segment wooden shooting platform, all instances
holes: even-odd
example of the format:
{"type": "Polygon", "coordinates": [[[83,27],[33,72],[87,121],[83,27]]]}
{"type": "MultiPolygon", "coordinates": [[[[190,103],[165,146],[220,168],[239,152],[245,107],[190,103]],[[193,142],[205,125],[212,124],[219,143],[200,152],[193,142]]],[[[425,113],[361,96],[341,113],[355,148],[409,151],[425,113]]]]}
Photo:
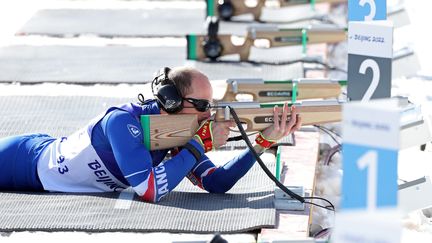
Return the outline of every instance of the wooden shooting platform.
{"type": "MultiPolygon", "coordinates": [[[[281,177],[281,181],[284,185],[293,186],[297,186],[302,185],[305,189],[306,195],[313,196],[313,189],[315,186],[315,172],[318,159],[319,149],[319,132],[311,131],[304,132],[300,131],[295,132],[296,146],[285,146],[281,147],[281,156],[280,160],[282,168],[281,177]]],[[[276,227],[273,229],[262,229],[258,237],[258,242],[271,242],[283,240],[303,240],[309,238],[309,227],[312,221],[312,207],[306,205],[305,210],[299,211],[277,210],[276,221],[276,227]]]]}

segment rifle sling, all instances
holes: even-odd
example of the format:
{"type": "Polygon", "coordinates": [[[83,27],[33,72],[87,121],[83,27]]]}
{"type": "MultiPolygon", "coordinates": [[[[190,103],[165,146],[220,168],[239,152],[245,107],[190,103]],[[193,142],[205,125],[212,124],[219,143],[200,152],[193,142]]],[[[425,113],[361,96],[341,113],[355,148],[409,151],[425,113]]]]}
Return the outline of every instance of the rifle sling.
{"type": "Polygon", "coordinates": [[[200,161],[201,157],[201,153],[192,145],[190,143],[186,143],[183,147],[189,151],[195,158],[197,162],[200,161]]]}

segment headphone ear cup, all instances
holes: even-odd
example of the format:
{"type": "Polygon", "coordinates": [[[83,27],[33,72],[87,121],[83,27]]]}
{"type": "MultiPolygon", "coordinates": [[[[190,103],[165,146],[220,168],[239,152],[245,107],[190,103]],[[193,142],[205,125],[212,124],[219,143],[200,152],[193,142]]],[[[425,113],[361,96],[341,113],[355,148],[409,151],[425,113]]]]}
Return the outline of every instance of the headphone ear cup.
{"type": "Polygon", "coordinates": [[[206,20],[206,27],[208,32],[207,36],[203,42],[203,49],[204,53],[209,59],[213,61],[217,59],[221,55],[223,51],[223,47],[218,37],[219,19],[218,17],[214,16],[209,16],[206,20]]]}
{"type": "Polygon", "coordinates": [[[223,48],[219,40],[215,39],[209,39],[205,41],[204,40],[203,47],[205,55],[211,60],[214,61],[219,57],[220,57],[223,51],[223,48]]]}
{"type": "Polygon", "coordinates": [[[155,97],[157,102],[162,109],[168,113],[176,113],[182,110],[183,108],[183,99],[175,85],[171,84],[168,84],[160,86],[155,97]]]}
{"type": "Polygon", "coordinates": [[[234,7],[230,0],[223,0],[221,4],[218,7],[218,11],[219,15],[223,20],[228,21],[231,19],[234,13],[234,7]]]}

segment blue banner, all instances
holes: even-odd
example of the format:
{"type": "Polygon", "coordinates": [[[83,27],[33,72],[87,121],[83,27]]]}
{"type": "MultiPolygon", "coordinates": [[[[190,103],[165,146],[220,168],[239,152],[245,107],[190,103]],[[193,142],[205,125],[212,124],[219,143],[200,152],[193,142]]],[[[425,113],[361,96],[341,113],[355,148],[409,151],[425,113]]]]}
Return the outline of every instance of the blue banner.
{"type": "Polygon", "coordinates": [[[352,144],[343,144],[343,166],[342,193],[342,209],[375,209],[385,207],[397,207],[397,163],[398,151],[390,149],[377,148],[352,144]]]}
{"type": "Polygon", "coordinates": [[[348,21],[363,21],[382,20],[386,20],[387,14],[387,7],[386,0],[348,0],[348,21]]]}

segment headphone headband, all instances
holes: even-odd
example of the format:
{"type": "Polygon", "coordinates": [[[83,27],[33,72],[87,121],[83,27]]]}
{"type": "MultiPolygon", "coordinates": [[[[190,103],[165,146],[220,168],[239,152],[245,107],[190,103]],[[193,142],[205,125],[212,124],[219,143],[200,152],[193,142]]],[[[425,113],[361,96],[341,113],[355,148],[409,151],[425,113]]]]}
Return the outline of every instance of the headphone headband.
{"type": "Polygon", "coordinates": [[[169,73],[171,69],[169,67],[165,67],[160,69],[153,80],[151,85],[153,94],[157,102],[162,109],[168,113],[177,113],[183,109],[183,100],[182,96],[172,80],[169,79],[169,73]]]}

